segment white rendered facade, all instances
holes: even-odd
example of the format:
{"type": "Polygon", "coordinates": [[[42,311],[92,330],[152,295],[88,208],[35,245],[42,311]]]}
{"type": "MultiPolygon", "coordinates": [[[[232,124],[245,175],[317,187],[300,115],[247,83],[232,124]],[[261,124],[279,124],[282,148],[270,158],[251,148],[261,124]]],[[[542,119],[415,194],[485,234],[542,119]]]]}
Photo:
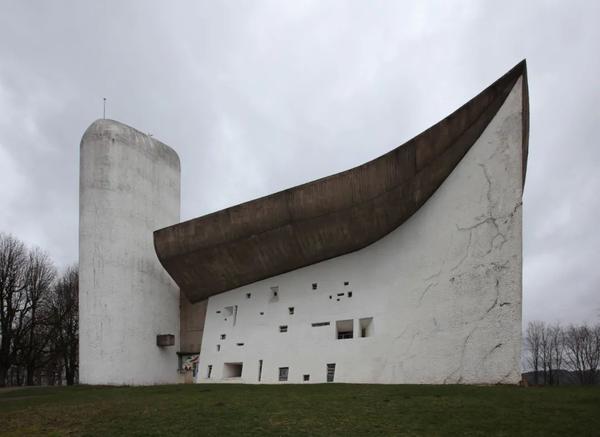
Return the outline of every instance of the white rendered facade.
{"type": "Polygon", "coordinates": [[[79,289],[80,339],[80,382],[86,384],[146,384],[173,383],[177,381],[177,355],[179,335],[179,289],[158,261],[153,244],[153,231],[179,221],[180,199],[180,164],[176,153],[166,145],[130,127],[111,120],[98,120],[87,129],[81,141],[80,172],[80,284],[79,289]],[[157,347],[158,334],[175,334],[176,344],[170,347],[157,347]]]}
{"type": "Polygon", "coordinates": [[[520,379],[522,263],[522,181],[523,102],[521,77],[495,117],[459,164],[435,193],[412,217],[394,231],[364,249],[210,297],[206,315],[197,382],[277,383],[286,372],[289,383],[318,383],[327,381],[327,364],[335,364],[334,382],[355,383],[517,383],[520,379]],[[337,339],[336,324],[345,333],[353,326],[353,338],[337,339]]]}

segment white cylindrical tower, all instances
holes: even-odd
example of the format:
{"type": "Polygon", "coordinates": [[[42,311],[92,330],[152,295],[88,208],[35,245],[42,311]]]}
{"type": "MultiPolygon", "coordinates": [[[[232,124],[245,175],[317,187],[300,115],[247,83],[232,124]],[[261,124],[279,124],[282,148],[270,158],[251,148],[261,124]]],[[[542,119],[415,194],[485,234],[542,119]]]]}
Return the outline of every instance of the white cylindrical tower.
{"type": "Polygon", "coordinates": [[[147,135],[119,122],[101,119],[94,122],[82,137],[80,155],[79,304],[80,329],[79,348],[80,359],[79,376],[82,384],[144,384],[175,383],[177,378],[177,354],[179,339],[179,289],[161,265],[154,250],[153,231],[179,222],[180,206],[180,165],[178,156],[171,148],[147,135]],[[175,334],[174,346],[157,346],[157,335],[175,334]]]}

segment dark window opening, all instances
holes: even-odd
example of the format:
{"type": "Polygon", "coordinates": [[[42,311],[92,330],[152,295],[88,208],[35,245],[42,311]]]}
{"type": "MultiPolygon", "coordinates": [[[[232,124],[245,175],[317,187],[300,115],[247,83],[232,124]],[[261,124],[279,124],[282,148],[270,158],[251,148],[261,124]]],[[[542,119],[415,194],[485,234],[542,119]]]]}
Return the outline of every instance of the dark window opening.
{"type": "Polygon", "coordinates": [[[271,289],[273,297],[278,297],[279,286],[272,286],[271,289]]]}
{"type": "Polygon", "coordinates": [[[310,326],[314,327],[329,326],[330,324],[330,322],[315,322],[317,323],[312,323],[312,325],[310,326]]]}
{"type": "Polygon", "coordinates": [[[336,339],[349,339],[353,338],[353,320],[346,320],[336,321],[336,339]]]}
{"type": "Polygon", "coordinates": [[[315,290],[318,288],[318,284],[316,283],[312,283],[312,289],[315,290]]]}
{"type": "Polygon", "coordinates": [[[216,345],[217,352],[219,352],[221,348],[221,345],[219,344],[216,345]]]}
{"type": "Polygon", "coordinates": [[[288,326],[286,325],[283,325],[279,326],[279,331],[280,333],[284,333],[288,332],[288,326]]]}
{"type": "Polygon", "coordinates": [[[219,314],[222,312],[219,310],[217,310],[216,313],[219,314]]]}
{"type": "Polygon", "coordinates": [[[212,367],[212,365],[208,365],[208,367],[207,378],[209,379],[211,378],[212,370],[213,365],[212,367]]]}
{"type": "Polygon", "coordinates": [[[260,312],[260,315],[264,315],[264,312],[260,312]]]}
{"type": "Polygon", "coordinates": [[[279,370],[279,381],[288,381],[289,367],[280,367],[279,370]]]}
{"type": "Polygon", "coordinates": [[[251,293],[246,293],[246,298],[249,299],[251,298],[251,293]]]}
{"type": "Polygon", "coordinates": [[[288,310],[290,315],[293,315],[294,313],[294,307],[289,307],[288,310]]]}
{"type": "Polygon", "coordinates": [[[263,359],[259,360],[259,365],[258,376],[258,380],[260,383],[262,375],[263,359]]]}
{"type": "Polygon", "coordinates": [[[347,282],[346,280],[344,283],[344,286],[348,286],[349,284],[348,280],[347,282]]]}
{"type": "Polygon", "coordinates": [[[331,364],[327,364],[327,382],[334,382],[335,369],[336,365],[335,363],[329,363],[331,364]]]}
{"type": "Polygon", "coordinates": [[[332,299],[332,295],[329,295],[329,299],[332,299]]]}
{"type": "Polygon", "coordinates": [[[310,375],[306,374],[304,375],[303,376],[303,381],[305,381],[305,382],[310,380],[310,375]]]}
{"type": "Polygon", "coordinates": [[[221,334],[220,338],[223,340],[226,339],[226,334],[221,334]]]}
{"type": "Polygon", "coordinates": [[[244,343],[236,343],[237,346],[244,346],[244,343]]]}
{"type": "Polygon", "coordinates": [[[353,294],[352,290],[351,292],[350,290],[347,294],[348,297],[351,298],[353,294]]]}
{"type": "Polygon", "coordinates": [[[337,296],[344,296],[344,295],[343,291],[342,293],[337,293],[337,296]]]}

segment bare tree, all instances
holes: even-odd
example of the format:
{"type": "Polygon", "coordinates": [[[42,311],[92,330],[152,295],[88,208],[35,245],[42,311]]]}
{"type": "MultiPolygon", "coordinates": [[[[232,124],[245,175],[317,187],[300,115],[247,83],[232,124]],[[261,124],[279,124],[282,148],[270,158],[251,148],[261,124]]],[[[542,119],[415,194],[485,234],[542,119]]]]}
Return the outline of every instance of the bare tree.
{"type": "Polygon", "coordinates": [[[551,383],[558,385],[560,384],[560,372],[563,364],[564,350],[564,333],[562,328],[557,322],[556,324],[548,327],[548,331],[550,354],[551,359],[550,360],[552,368],[555,369],[551,383]]]}
{"type": "Polygon", "coordinates": [[[526,345],[529,352],[529,364],[534,372],[534,383],[539,384],[539,373],[540,365],[542,362],[542,339],[545,326],[543,322],[537,321],[529,322],[526,333],[526,345]]]}
{"type": "Polygon", "coordinates": [[[565,332],[565,358],[571,369],[575,371],[581,384],[592,384],[595,382],[600,356],[600,350],[598,336],[598,328],[591,328],[586,324],[579,326],[570,325],[565,332]]]}
{"type": "Polygon", "coordinates": [[[68,268],[60,277],[56,283],[52,296],[51,306],[52,322],[55,327],[55,334],[53,342],[53,348],[58,358],[61,359],[64,367],[66,380],[68,385],[74,385],[78,371],[78,332],[79,328],[78,319],[78,268],[76,265],[68,268]]]}
{"type": "Polygon", "coordinates": [[[19,344],[21,364],[26,369],[26,385],[34,385],[34,373],[40,368],[44,366],[50,357],[46,350],[50,341],[54,334],[54,328],[49,319],[49,301],[56,274],[56,270],[47,253],[35,248],[29,252],[26,265],[25,284],[25,296],[28,312],[24,329],[24,333],[19,344]]]}
{"type": "Polygon", "coordinates": [[[0,357],[0,387],[6,385],[8,371],[15,362],[17,351],[17,347],[23,332],[25,316],[28,311],[28,306],[26,300],[26,274],[27,252],[23,243],[11,235],[0,233],[0,357]]]}

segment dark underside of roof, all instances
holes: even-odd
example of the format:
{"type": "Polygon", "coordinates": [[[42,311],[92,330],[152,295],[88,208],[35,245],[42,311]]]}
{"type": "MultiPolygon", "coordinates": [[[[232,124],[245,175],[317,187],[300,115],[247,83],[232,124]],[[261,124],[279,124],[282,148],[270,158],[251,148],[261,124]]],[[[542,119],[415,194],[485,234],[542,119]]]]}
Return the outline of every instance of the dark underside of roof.
{"type": "Polygon", "coordinates": [[[159,230],[154,233],[155,247],[159,260],[191,302],[197,302],[219,293],[364,248],[397,228],[419,209],[444,181],[479,137],[495,115],[519,78],[523,76],[523,182],[526,170],[528,134],[528,102],[526,64],[522,61],[481,93],[446,118],[404,144],[378,158],[355,168],[159,230]]]}

